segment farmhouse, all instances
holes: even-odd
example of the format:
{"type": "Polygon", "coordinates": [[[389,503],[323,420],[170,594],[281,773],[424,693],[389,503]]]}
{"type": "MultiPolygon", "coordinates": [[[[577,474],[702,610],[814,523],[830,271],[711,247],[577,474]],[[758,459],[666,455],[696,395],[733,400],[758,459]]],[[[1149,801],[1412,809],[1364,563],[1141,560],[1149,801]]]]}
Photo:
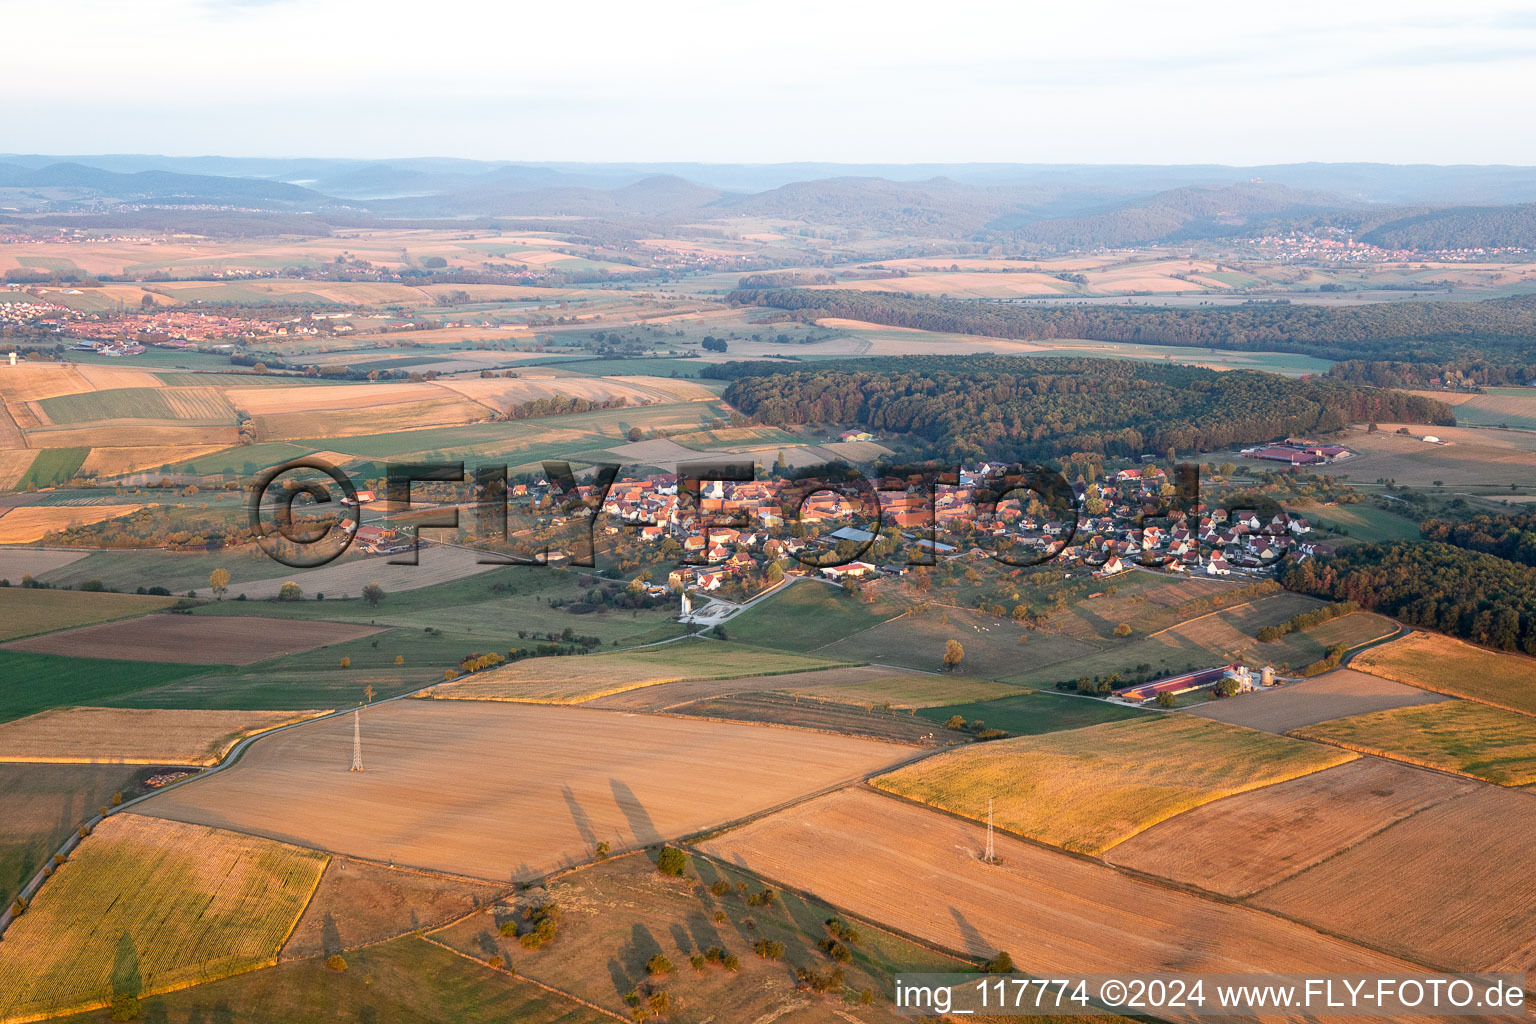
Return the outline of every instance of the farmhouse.
{"type": "Polygon", "coordinates": [[[875,571],[875,567],[868,563],[856,561],[845,565],[825,567],[821,569],[822,574],[834,580],[840,580],[848,578],[856,578],[864,576],[875,571]]]}

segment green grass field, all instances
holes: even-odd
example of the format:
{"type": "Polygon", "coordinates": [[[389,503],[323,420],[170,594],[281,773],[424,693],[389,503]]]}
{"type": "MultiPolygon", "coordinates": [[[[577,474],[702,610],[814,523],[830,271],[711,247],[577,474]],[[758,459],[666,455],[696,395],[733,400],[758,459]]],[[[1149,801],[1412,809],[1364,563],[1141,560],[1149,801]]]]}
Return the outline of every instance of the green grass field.
{"type": "Polygon", "coordinates": [[[0,723],[56,707],[78,705],[102,705],[144,690],[206,671],[204,666],[81,658],[0,650],[0,676],[6,683],[0,690],[0,723]]]}
{"type": "Polygon", "coordinates": [[[90,452],[89,448],[51,448],[40,450],[25,474],[17,481],[16,490],[25,490],[29,487],[44,488],[66,483],[78,472],[90,452]]]}
{"type": "Polygon", "coordinates": [[[995,802],[996,824],[1012,832],[1072,851],[1097,855],[1164,819],[1216,799],[1305,775],[1353,759],[1356,755],[1340,749],[1178,714],[1163,713],[1081,728],[978,744],[929,758],[873,780],[878,788],[976,820],[984,820],[989,797],[995,802]]]}
{"type": "Polygon", "coordinates": [[[1018,695],[1027,691],[1009,685],[951,675],[902,673],[828,686],[812,681],[812,685],[778,691],[815,700],[849,704],[861,707],[889,707],[897,709],[926,708],[944,704],[973,703],[1018,695]]]}
{"type": "Polygon", "coordinates": [[[1345,533],[1350,539],[1368,543],[1395,540],[1419,540],[1420,532],[1416,522],[1371,505],[1356,504],[1333,506],[1309,506],[1298,509],[1299,514],[1336,533],[1345,533]]]}
{"type": "MultiPolygon", "coordinates": [[[[437,1024],[448,1020],[460,1024],[609,1024],[611,1018],[413,936],[345,953],[346,971],[332,971],[319,959],[293,962],[142,1000],[143,1020],[165,1024],[279,1024],[437,1024]]],[[[113,1019],[106,1009],[62,1018],[60,1024],[109,1024],[113,1019]]]]}
{"type": "Polygon", "coordinates": [[[733,640],[792,650],[809,651],[838,641],[897,616],[901,609],[889,601],[878,599],[869,605],[835,587],[811,580],[792,584],[733,619],[725,627],[733,640]]]}
{"type": "Polygon", "coordinates": [[[218,393],[181,391],[163,388],[119,388],[60,396],[41,400],[39,404],[54,424],[69,424],[116,419],[147,419],[225,422],[233,420],[234,410],[218,393]]]}
{"type": "Polygon", "coordinates": [[[21,588],[14,586],[0,588],[0,642],[47,632],[144,614],[162,609],[176,602],[174,598],[21,588]]]}
{"type": "Polygon", "coordinates": [[[1349,749],[1477,778],[1503,786],[1521,786],[1536,783],[1536,718],[1470,701],[1456,700],[1433,704],[1399,708],[1338,719],[1294,730],[1291,735],[1336,744],[1349,749]]]}
{"type": "Polygon", "coordinates": [[[99,578],[109,588],[132,590],[140,586],[162,586],[177,594],[184,594],[188,589],[207,588],[209,575],[216,569],[225,568],[232,576],[230,595],[238,595],[240,582],[273,578],[282,574],[283,567],[253,547],[243,551],[226,551],[174,552],[158,550],[96,550],[84,558],[44,574],[41,578],[46,582],[66,587],[99,578]]]}
{"type": "Polygon", "coordinates": [[[1014,735],[1035,735],[1085,727],[1125,719],[1146,716],[1144,712],[1098,700],[1046,692],[1029,692],[988,701],[945,705],[919,709],[919,715],[940,725],[958,714],[968,722],[982,721],[987,728],[999,729],[1014,735]]]}
{"type": "Polygon", "coordinates": [[[1536,430],[1536,388],[1488,388],[1484,393],[1454,407],[1455,418],[1459,425],[1493,427],[1504,427],[1523,430],[1536,430]]]}

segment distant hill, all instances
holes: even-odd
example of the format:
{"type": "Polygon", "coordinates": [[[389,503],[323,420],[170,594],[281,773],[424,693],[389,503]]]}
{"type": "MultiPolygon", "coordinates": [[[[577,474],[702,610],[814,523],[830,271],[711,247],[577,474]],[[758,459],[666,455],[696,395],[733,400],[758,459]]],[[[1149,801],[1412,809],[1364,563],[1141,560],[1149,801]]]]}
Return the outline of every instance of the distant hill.
{"type": "Polygon", "coordinates": [[[992,224],[993,229],[1010,230],[1018,239],[1055,248],[1083,248],[1124,246],[1252,234],[1255,228],[1283,220],[1315,217],[1321,213],[1358,210],[1361,204],[1333,194],[1296,189],[1274,183],[1258,182],[1234,185],[1184,187],[1125,202],[1091,214],[1011,225],[1001,222],[992,224]]]}
{"type": "Polygon", "coordinates": [[[1363,233],[1359,240],[1386,248],[1411,248],[1425,250],[1471,248],[1536,247],[1536,203],[1511,206],[1489,207],[1463,207],[1426,211],[1390,220],[1363,233]]]}
{"type": "Polygon", "coordinates": [[[0,187],[40,189],[50,188],[79,190],[119,201],[175,201],[179,203],[232,204],[276,204],[283,207],[323,208],[335,204],[328,196],[293,184],[249,178],[184,174],[166,171],[114,172],[75,163],[60,163],[33,170],[11,165],[0,166],[0,187]]]}

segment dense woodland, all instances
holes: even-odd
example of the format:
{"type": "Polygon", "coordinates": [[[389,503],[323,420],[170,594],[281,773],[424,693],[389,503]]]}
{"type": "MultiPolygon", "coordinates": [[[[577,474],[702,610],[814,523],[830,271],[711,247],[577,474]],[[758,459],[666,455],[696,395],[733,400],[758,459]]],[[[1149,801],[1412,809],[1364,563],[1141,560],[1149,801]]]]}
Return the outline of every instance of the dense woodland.
{"type": "Polygon", "coordinates": [[[1526,565],[1536,566],[1536,514],[1524,513],[1515,515],[1480,514],[1463,523],[1432,518],[1421,525],[1421,531],[1426,539],[1450,544],[1470,550],[1490,554],[1526,565]]]}
{"type": "Polygon", "coordinates": [[[1352,546],[1325,560],[1307,558],[1284,572],[1283,583],[1289,589],[1335,600],[1354,601],[1364,608],[1389,614],[1414,627],[1435,630],[1498,649],[1536,654],[1536,570],[1490,555],[1444,543],[1401,542],[1352,546]]]}
{"type": "Polygon", "coordinates": [[[907,357],[818,362],[813,369],[786,371],[784,362],[729,363],[714,372],[733,381],[723,396],[735,407],[763,423],[775,425],[810,423],[857,425],[874,432],[913,435],[926,441],[932,455],[959,459],[1037,460],[1083,453],[1115,457],[1212,450],[1270,440],[1282,435],[1327,432],[1361,420],[1450,423],[1450,409],[1433,399],[1319,379],[1297,380],[1249,371],[1218,372],[1195,367],[1114,360],[975,356],[971,357],[907,357]]]}
{"type": "Polygon", "coordinates": [[[1334,307],[1258,301],[1237,306],[1177,307],[1081,305],[1028,305],[929,298],[906,294],[845,290],[739,289],[730,294],[732,303],[785,309],[809,319],[835,317],[938,332],[962,333],[1022,340],[1082,339],[1245,351],[1284,351],[1338,360],[1385,361],[1439,364],[1460,360],[1507,364],[1529,364],[1531,339],[1536,337],[1536,295],[1482,302],[1400,302],[1334,307]]]}

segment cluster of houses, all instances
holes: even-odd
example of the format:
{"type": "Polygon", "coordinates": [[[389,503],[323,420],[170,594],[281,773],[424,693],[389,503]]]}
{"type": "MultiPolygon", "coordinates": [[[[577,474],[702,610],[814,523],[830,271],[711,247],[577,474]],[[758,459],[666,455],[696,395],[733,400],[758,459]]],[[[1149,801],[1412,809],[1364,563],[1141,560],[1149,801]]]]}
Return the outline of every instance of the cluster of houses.
{"type": "MultiPolygon", "coordinates": [[[[1109,578],[1142,564],[1168,573],[1221,577],[1263,574],[1288,551],[1311,557],[1329,554],[1331,549],[1310,539],[1313,527],[1302,518],[1282,511],[1266,517],[1245,509],[1232,513],[1202,504],[1158,518],[1142,518],[1143,510],[1167,494],[1167,475],[1156,465],[1124,469],[1092,483],[1080,481],[1073,487],[1076,511],[1072,517],[1055,517],[1029,496],[1000,503],[984,515],[976,503],[976,490],[1008,468],[996,462],[961,470],[959,487],[940,487],[934,496],[914,485],[901,491],[880,491],[879,533],[857,505],[825,490],[808,496],[799,509],[799,530],[786,523],[780,484],[772,480],[745,482],[702,481],[696,509],[684,505],[675,473],[615,482],[606,496],[596,529],[609,536],[631,531],[644,545],[674,545],[676,564],[666,583],[671,587],[707,592],[718,590],[734,577],[758,576],[767,564],[804,551],[852,553],[855,557],[814,570],[834,582],[903,575],[910,569],[905,553],[884,564],[862,560],[875,537],[898,535],[907,554],[927,548],[940,559],[1009,549],[1011,562],[1050,562],[1109,578]]],[[[347,520],[358,547],[372,554],[410,550],[410,534],[347,520]]],[[[550,492],[546,481],[510,485],[507,496],[514,505],[540,505],[550,492]]],[[[552,527],[586,514],[571,508],[556,509],[543,521],[552,527]]],[[[372,503],[375,494],[361,490],[355,505],[372,503]]]]}
{"type": "MultiPolygon", "coordinates": [[[[1037,502],[1004,501],[983,518],[975,502],[976,489],[1009,467],[988,463],[961,470],[959,485],[931,495],[917,488],[880,492],[880,536],[899,535],[908,552],[928,548],[939,558],[961,557],[983,548],[1025,551],[1020,561],[1047,560],[1107,578],[1141,565],[1155,565],[1167,572],[1216,577],[1263,573],[1284,554],[1325,555],[1331,550],[1308,539],[1313,529],[1303,518],[1282,512],[1264,518],[1248,510],[1229,516],[1225,510],[1201,505],[1156,521],[1142,521],[1142,509],[1166,491],[1167,477],[1161,468],[1149,466],[1121,470],[1093,483],[1077,483],[1075,522],[1050,517],[1037,502]]],[[[770,562],[805,551],[851,551],[860,557],[878,534],[855,504],[826,491],[811,494],[799,508],[800,531],[785,524],[780,485],[772,481],[740,482],[703,481],[696,510],[681,505],[675,473],[616,482],[607,494],[598,528],[608,536],[632,529],[643,543],[661,546],[670,539],[679,553],[667,584],[691,590],[716,591],[733,577],[756,574],[770,562]]],[[[857,559],[815,570],[834,581],[906,574],[906,557],[883,564],[857,559]]],[[[509,488],[512,502],[537,501],[547,495],[547,485],[538,481],[509,488]]],[[[359,530],[358,540],[377,546],[392,539],[367,537],[359,530]]]]}
{"type": "Polygon", "coordinates": [[[57,325],[78,315],[67,307],[46,301],[8,301],[0,301],[0,326],[32,326],[57,325]]]}

